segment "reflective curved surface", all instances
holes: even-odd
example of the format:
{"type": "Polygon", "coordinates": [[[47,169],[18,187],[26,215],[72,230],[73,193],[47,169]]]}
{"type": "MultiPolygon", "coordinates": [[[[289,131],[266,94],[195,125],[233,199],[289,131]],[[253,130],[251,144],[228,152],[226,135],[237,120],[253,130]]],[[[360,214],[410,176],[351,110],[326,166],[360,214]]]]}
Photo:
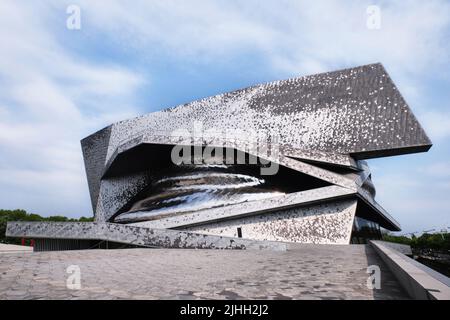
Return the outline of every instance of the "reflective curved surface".
{"type": "Polygon", "coordinates": [[[185,165],[163,171],[154,177],[152,185],[134,202],[129,210],[117,216],[114,222],[128,223],[156,219],[205,209],[267,198],[285,194],[264,177],[259,176],[254,168],[242,166],[214,165],[185,165]]]}

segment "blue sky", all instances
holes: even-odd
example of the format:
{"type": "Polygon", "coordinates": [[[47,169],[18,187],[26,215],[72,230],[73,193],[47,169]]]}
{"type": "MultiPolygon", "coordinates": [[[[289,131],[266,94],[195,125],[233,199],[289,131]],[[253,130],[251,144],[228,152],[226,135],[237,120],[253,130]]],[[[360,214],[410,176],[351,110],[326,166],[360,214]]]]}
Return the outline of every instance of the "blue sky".
{"type": "Polygon", "coordinates": [[[21,208],[44,215],[61,214],[74,217],[92,215],[79,140],[112,122],[215,94],[259,83],[377,62],[382,62],[434,143],[432,149],[426,153],[370,160],[378,201],[402,224],[404,233],[450,226],[450,2],[446,1],[222,1],[54,1],[0,1],[0,36],[2,43],[0,56],[0,208],[10,209],[21,208]],[[72,3],[81,8],[81,30],[66,29],[67,8],[72,3]],[[367,29],[367,8],[370,4],[380,7],[381,24],[379,29],[367,29]]]}

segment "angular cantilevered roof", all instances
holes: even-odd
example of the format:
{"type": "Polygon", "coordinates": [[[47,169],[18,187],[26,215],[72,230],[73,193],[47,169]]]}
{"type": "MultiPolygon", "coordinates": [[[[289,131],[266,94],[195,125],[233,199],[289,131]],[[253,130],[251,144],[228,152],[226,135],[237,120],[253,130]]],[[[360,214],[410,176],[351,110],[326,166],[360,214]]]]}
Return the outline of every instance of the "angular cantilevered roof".
{"type": "MultiPolygon", "coordinates": [[[[259,132],[267,136],[276,135],[282,156],[319,162],[323,161],[335,164],[351,165],[352,159],[362,159],[426,151],[431,147],[431,142],[385,70],[381,64],[372,64],[359,67],[263,84],[199,100],[172,108],[116,123],[82,140],[82,144],[91,195],[92,204],[96,209],[101,179],[120,152],[140,143],[171,144],[166,137],[172,137],[174,130],[184,129],[192,133],[196,123],[202,123],[202,130],[212,130],[218,132],[235,129],[245,141],[245,131],[259,132]]],[[[239,149],[239,142],[235,148],[239,149]]]]}
{"type": "Polygon", "coordinates": [[[369,158],[429,150],[431,142],[385,70],[381,64],[372,64],[359,67],[263,84],[207,98],[132,119],[119,122],[113,125],[108,155],[112,154],[120,142],[141,132],[169,133],[176,129],[192,130],[194,122],[201,122],[204,130],[211,129],[218,130],[232,129],[274,132],[280,137],[280,145],[295,149],[350,154],[357,158],[369,158]]]}

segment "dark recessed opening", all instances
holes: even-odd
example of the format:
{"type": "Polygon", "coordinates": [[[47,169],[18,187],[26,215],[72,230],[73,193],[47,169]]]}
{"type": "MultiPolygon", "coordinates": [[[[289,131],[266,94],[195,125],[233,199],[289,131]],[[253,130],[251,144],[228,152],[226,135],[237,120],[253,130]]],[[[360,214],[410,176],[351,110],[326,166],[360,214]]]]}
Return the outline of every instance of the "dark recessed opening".
{"type": "MultiPolygon", "coordinates": [[[[202,210],[232,204],[263,199],[289,193],[313,189],[330,185],[331,184],[283,166],[279,166],[276,175],[263,175],[261,159],[257,159],[257,164],[249,164],[249,155],[245,154],[245,164],[239,164],[218,164],[187,164],[177,165],[173,163],[170,154],[173,146],[145,144],[134,148],[118,156],[106,173],[104,178],[115,176],[125,176],[140,171],[148,172],[151,183],[123,207],[113,219],[116,222],[123,223],[136,222],[150,220],[202,210]]],[[[224,150],[224,155],[228,154],[224,150]]]]}
{"type": "Polygon", "coordinates": [[[366,244],[368,240],[380,240],[382,236],[379,224],[371,220],[365,219],[356,215],[355,217],[351,237],[351,244],[366,244]]]}

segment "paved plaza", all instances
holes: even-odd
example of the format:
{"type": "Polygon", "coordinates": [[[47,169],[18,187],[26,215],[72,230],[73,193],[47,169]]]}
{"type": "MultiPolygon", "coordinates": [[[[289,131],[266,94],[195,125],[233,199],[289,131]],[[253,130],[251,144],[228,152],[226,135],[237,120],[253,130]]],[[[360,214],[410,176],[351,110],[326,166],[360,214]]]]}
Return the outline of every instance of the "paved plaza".
{"type": "Polygon", "coordinates": [[[17,245],[11,244],[6,244],[0,243],[0,254],[2,253],[21,252],[32,252],[33,250],[33,248],[28,246],[17,245]]]}
{"type": "Polygon", "coordinates": [[[12,252],[0,253],[0,299],[404,299],[408,298],[393,276],[370,246],[362,245],[313,245],[301,244],[287,251],[249,250],[138,249],[66,251],[24,253],[12,252]],[[381,270],[381,289],[368,289],[367,284],[368,275],[367,270],[368,265],[378,265],[381,270]],[[66,280],[72,275],[66,272],[71,265],[80,269],[81,289],[68,289],[66,280]]]}

